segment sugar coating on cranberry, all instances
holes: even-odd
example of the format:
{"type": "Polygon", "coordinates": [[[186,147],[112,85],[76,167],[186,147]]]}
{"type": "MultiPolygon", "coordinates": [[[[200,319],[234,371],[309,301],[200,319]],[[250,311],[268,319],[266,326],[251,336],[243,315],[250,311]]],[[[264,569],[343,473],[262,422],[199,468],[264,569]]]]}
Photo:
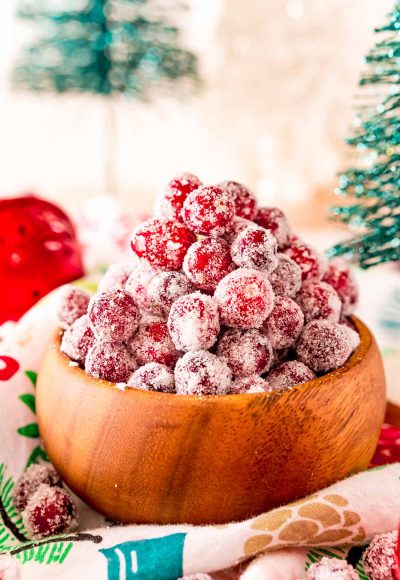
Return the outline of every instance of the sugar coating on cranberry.
{"type": "Polygon", "coordinates": [[[288,361],[283,363],[277,367],[268,375],[267,380],[269,384],[273,389],[284,390],[292,387],[312,380],[316,378],[312,370],[304,364],[295,360],[293,361],[288,361]]]}
{"type": "Polygon", "coordinates": [[[140,365],[144,365],[148,363],[154,362],[171,367],[174,367],[180,353],[177,351],[169,333],[166,321],[160,317],[150,316],[143,319],[140,323],[138,331],[128,344],[131,351],[140,365]]]}
{"type": "Polygon", "coordinates": [[[17,510],[21,512],[25,509],[29,499],[42,484],[45,484],[52,487],[53,486],[62,487],[62,482],[60,477],[52,465],[46,464],[31,464],[16,482],[13,491],[13,503],[17,510]]]}
{"type": "Polygon", "coordinates": [[[151,282],[158,272],[145,261],[141,259],[138,265],[131,274],[125,284],[125,289],[132,297],[141,309],[146,310],[150,308],[150,304],[148,296],[148,290],[151,282]]]}
{"type": "Polygon", "coordinates": [[[267,273],[271,273],[278,266],[277,251],[277,241],[270,231],[260,227],[254,226],[250,226],[238,234],[232,243],[231,252],[233,261],[240,267],[252,268],[257,270],[261,270],[267,273]]]}
{"type": "Polygon", "coordinates": [[[327,269],[324,275],[323,280],[332,286],[336,291],[342,303],[342,310],[344,315],[348,315],[352,313],[356,304],[357,304],[359,291],[358,288],[358,284],[354,274],[347,263],[343,258],[335,258],[329,261],[327,269]]]}
{"type": "Polygon", "coordinates": [[[129,339],[135,332],[138,327],[140,314],[137,304],[132,297],[127,291],[118,288],[98,293],[91,298],[88,309],[88,316],[94,334],[97,338],[111,340],[115,342],[123,342],[129,339]]]}
{"type": "Polygon", "coordinates": [[[95,377],[112,382],[117,383],[126,382],[131,374],[137,367],[137,363],[133,355],[125,345],[120,343],[112,343],[105,341],[96,341],[88,351],[85,362],[85,371],[95,377]]]}
{"type": "Polygon", "coordinates": [[[397,563],[396,550],[398,535],[397,531],[376,535],[365,551],[362,558],[365,572],[370,580],[395,580],[398,578],[397,573],[397,563]]]}
{"type": "Polygon", "coordinates": [[[235,212],[236,216],[250,220],[254,219],[257,213],[256,207],[257,203],[255,196],[247,187],[240,183],[233,181],[225,181],[217,184],[231,195],[235,205],[235,212]]]}
{"type": "Polygon", "coordinates": [[[297,263],[302,272],[302,280],[320,280],[323,276],[326,270],[326,265],[327,265],[325,257],[310,246],[300,242],[301,243],[296,243],[289,246],[284,250],[284,253],[297,263]]]}
{"type": "Polygon", "coordinates": [[[325,282],[319,281],[309,281],[304,284],[297,295],[296,299],[304,314],[306,323],[316,319],[326,319],[335,322],[339,321],[342,305],[339,297],[333,287],[325,282]]]}
{"type": "Polygon", "coordinates": [[[224,333],[218,343],[217,350],[217,354],[219,358],[227,363],[235,377],[244,377],[255,374],[260,375],[270,369],[273,359],[273,353],[271,345],[268,338],[255,329],[244,330],[240,329],[230,329],[224,333]]]}
{"type": "Polygon", "coordinates": [[[350,323],[346,324],[341,323],[340,325],[347,333],[348,334],[351,345],[352,351],[353,352],[357,349],[360,343],[360,337],[358,333],[350,323]]]}
{"type": "Polygon", "coordinates": [[[162,272],[156,275],[150,282],[147,289],[147,308],[153,313],[162,316],[167,317],[173,303],[180,297],[194,292],[195,288],[186,275],[180,272],[162,272]]]}
{"type": "Polygon", "coordinates": [[[29,499],[27,504],[23,513],[23,523],[31,539],[38,539],[71,531],[77,527],[77,512],[75,504],[71,496],[64,490],[58,487],[51,487],[43,483],[29,499]]]}
{"type": "Polygon", "coordinates": [[[232,382],[231,388],[229,394],[246,394],[261,393],[269,391],[269,386],[266,380],[255,374],[245,377],[238,378],[232,382]]]}
{"type": "Polygon", "coordinates": [[[254,222],[247,219],[242,218],[238,217],[235,217],[228,230],[225,233],[223,238],[227,240],[227,242],[231,244],[238,234],[248,227],[258,227],[254,222]]]}
{"type": "Polygon", "coordinates": [[[302,272],[299,266],[288,256],[282,253],[278,253],[277,258],[278,262],[276,268],[269,275],[269,280],[276,295],[287,296],[293,298],[301,288],[302,280],[302,272]]]}
{"type": "Polygon", "coordinates": [[[182,221],[181,213],[184,202],[189,194],[190,193],[200,187],[202,183],[198,177],[190,173],[186,172],[178,175],[173,178],[158,198],[155,205],[155,215],[172,219],[179,221],[182,221]]]}
{"type": "MultiPolygon", "coordinates": [[[[18,560],[14,557],[3,552],[0,556],[0,580],[20,580],[22,576],[22,566],[18,560]]],[[[204,580],[208,580],[207,578],[204,580]]]]}
{"type": "Polygon", "coordinates": [[[233,221],[235,214],[235,204],[230,194],[219,186],[203,186],[189,194],[183,206],[182,215],[185,222],[195,233],[200,234],[216,236],[222,236],[230,227],[233,221]]]}
{"type": "Polygon", "coordinates": [[[222,395],[226,394],[230,391],[232,375],[230,370],[227,364],[209,351],[201,350],[188,352],[181,358],[178,361],[175,368],[175,377],[176,393],[183,395],[222,395]]]}
{"type": "Polygon", "coordinates": [[[183,269],[187,277],[196,286],[203,291],[213,292],[220,280],[235,269],[235,265],[232,261],[229,243],[222,238],[213,238],[209,237],[198,241],[190,247],[185,257],[183,264],[183,269]]]}
{"type": "Polygon", "coordinates": [[[327,372],[338,368],[346,362],[352,351],[351,341],[347,332],[341,325],[327,320],[315,320],[310,322],[305,326],[302,334],[297,344],[296,349],[300,360],[316,372],[327,372]]]}
{"type": "Polygon", "coordinates": [[[83,290],[77,287],[71,285],[67,285],[62,288],[58,294],[57,315],[60,326],[65,329],[75,322],[79,318],[87,312],[90,296],[83,290]]]}
{"type": "Polygon", "coordinates": [[[285,349],[294,345],[300,335],[304,325],[304,316],[302,311],[298,304],[288,297],[276,296],[273,309],[269,316],[263,324],[263,329],[271,344],[273,349],[285,349]]]}
{"type": "Polygon", "coordinates": [[[171,393],[175,391],[174,374],[168,366],[154,362],[151,362],[137,369],[128,380],[128,386],[144,390],[151,390],[161,392],[171,393]]]}
{"type": "Polygon", "coordinates": [[[160,270],[179,270],[182,266],[183,260],[186,253],[191,244],[195,241],[195,236],[185,224],[166,218],[151,218],[146,221],[135,228],[132,234],[131,243],[132,249],[138,257],[144,259],[153,267],[160,270]]]}
{"type": "Polygon", "coordinates": [[[93,345],[95,338],[92,329],[91,329],[88,316],[84,315],[78,319],[64,332],[61,343],[61,351],[65,353],[69,358],[83,366],[89,348],[93,345]]]}
{"type": "Polygon", "coordinates": [[[178,350],[186,351],[205,350],[211,347],[216,341],[220,330],[220,326],[218,308],[214,299],[199,292],[197,292],[180,297],[172,306],[168,318],[168,328],[173,342],[178,350]]]}
{"type": "Polygon", "coordinates": [[[320,561],[313,564],[308,569],[306,577],[307,580],[358,580],[359,576],[353,567],[345,560],[341,560],[337,558],[333,558],[323,557],[320,561]]]}
{"type": "Polygon", "coordinates": [[[101,279],[98,286],[98,291],[103,291],[117,288],[124,289],[127,281],[129,277],[134,270],[137,265],[137,259],[134,259],[129,262],[118,262],[110,265],[110,266],[101,279]]]}
{"type": "Polygon", "coordinates": [[[220,311],[221,322],[227,326],[243,328],[259,328],[272,310],[274,302],[274,294],[271,286],[265,274],[259,271],[244,268],[240,268],[229,274],[219,282],[214,295],[220,311]]]}
{"type": "Polygon", "coordinates": [[[273,207],[264,207],[259,209],[254,219],[254,220],[258,225],[271,231],[277,241],[280,248],[284,247],[289,243],[291,232],[291,227],[284,213],[279,208],[273,207]]]}

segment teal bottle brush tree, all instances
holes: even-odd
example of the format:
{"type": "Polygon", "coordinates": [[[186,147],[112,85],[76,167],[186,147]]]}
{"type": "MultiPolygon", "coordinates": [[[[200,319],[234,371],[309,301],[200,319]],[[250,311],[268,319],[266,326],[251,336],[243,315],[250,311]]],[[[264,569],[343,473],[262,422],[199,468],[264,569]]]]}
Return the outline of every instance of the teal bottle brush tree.
{"type": "Polygon", "coordinates": [[[198,80],[196,55],[180,46],[180,30],[171,22],[170,15],[180,7],[174,0],[167,3],[168,9],[162,7],[163,3],[156,0],[25,0],[19,0],[17,16],[28,24],[30,39],[22,48],[13,71],[12,80],[15,87],[37,93],[85,93],[104,96],[106,103],[106,126],[107,130],[105,168],[106,187],[109,192],[115,189],[115,122],[113,102],[117,95],[128,95],[136,99],[147,100],[152,95],[171,89],[176,94],[194,86],[198,80]]]}
{"type": "Polygon", "coordinates": [[[337,194],[352,199],[351,204],[333,208],[334,215],[355,230],[354,237],[335,246],[330,251],[330,255],[346,255],[363,268],[367,268],[386,262],[400,260],[400,2],[396,2],[395,9],[391,12],[387,25],[377,29],[378,41],[366,58],[367,69],[360,82],[362,88],[360,97],[362,103],[355,121],[354,133],[348,140],[356,159],[355,165],[341,174],[337,194]]]}

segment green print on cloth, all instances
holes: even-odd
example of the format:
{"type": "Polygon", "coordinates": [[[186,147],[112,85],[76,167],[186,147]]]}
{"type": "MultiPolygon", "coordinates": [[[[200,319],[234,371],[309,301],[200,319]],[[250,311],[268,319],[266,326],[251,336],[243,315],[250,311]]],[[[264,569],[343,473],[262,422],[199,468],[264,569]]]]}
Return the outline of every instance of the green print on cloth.
{"type": "Polygon", "coordinates": [[[183,575],[183,549],[186,533],[177,533],[165,537],[121,543],[109,548],[98,550],[108,559],[108,580],[175,580],[183,575]]]}
{"type": "MultiPolygon", "coordinates": [[[[17,429],[17,432],[22,436],[30,438],[35,438],[39,439],[40,436],[37,422],[32,422],[17,429]]],[[[39,442],[37,446],[33,449],[27,461],[26,468],[27,468],[33,463],[38,463],[39,459],[42,459],[48,461],[47,455],[39,442]]],[[[19,398],[29,409],[36,417],[36,399],[34,394],[27,393],[19,396],[19,398]]],[[[36,371],[26,370],[25,374],[31,382],[34,389],[36,388],[37,376],[36,371]]]]}

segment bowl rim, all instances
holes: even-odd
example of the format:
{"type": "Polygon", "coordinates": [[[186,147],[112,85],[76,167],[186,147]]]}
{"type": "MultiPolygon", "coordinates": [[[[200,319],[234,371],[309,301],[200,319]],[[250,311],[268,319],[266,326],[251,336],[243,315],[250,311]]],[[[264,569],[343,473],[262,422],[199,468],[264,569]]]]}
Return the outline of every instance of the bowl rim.
{"type": "Polygon", "coordinates": [[[292,387],[283,391],[271,391],[263,393],[251,393],[219,395],[184,395],[146,390],[133,387],[120,388],[116,385],[125,383],[115,383],[94,377],[86,372],[69,358],[66,354],[61,351],[60,345],[64,330],[58,327],[48,348],[55,350],[58,357],[63,363],[68,371],[78,375],[98,387],[111,389],[115,392],[130,397],[138,397],[136,396],[167,398],[186,402],[193,401],[203,404],[215,404],[223,401],[230,402],[244,400],[250,401],[256,398],[274,399],[300,391],[305,392],[328,382],[335,378],[345,374],[361,362],[369,351],[374,338],[371,331],[360,319],[351,314],[350,319],[360,337],[360,343],[344,365],[320,377],[292,387]]]}

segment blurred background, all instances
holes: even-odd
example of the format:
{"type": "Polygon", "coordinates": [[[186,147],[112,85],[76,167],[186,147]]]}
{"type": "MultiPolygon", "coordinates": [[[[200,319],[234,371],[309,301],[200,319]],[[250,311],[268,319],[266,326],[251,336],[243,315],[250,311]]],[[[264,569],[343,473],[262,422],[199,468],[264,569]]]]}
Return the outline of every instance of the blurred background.
{"type": "MultiPolygon", "coordinates": [[[[154,86],[148,93],[149,102],[143,103],[132,95],[117,94],[112,97],[114,144],[116,151],[116,191],[125,208],[141,212],[149,212],[157,192],[177,171],[193,171],[206,183],[230,178],[242,181],[254,189],[263,203],[276,203],[285,208],[297,225],[313,225],[322,221],[335,181],[335,175],[346,159],[343,143],[353,116],[352,99],[367,50],[373,43],[373,28],[383,22],[393,3],[389,1],[333,0],[186,0],[183,11],[166,0],[152,3],[165,9],[165,18],[179,28],[179,44],[197,55],[200,84],[191,90],[165,95],[154,86]]],[[[38,32],[38,18],[24,19],[15,17],[17,6],[47,10],[52,6],[80,9],[86,2],[60,0],[28,2],[7,1],[0,4],[0,195],[5,196],[24,191],[34,191],[69,208],[74,208],[90,197],[105,193],[104,172],[104,154],[110,134],[107,96],[66,93],[59,95],[14,90],[9,81],[22,46],[29,44],[38,32]]]]}

